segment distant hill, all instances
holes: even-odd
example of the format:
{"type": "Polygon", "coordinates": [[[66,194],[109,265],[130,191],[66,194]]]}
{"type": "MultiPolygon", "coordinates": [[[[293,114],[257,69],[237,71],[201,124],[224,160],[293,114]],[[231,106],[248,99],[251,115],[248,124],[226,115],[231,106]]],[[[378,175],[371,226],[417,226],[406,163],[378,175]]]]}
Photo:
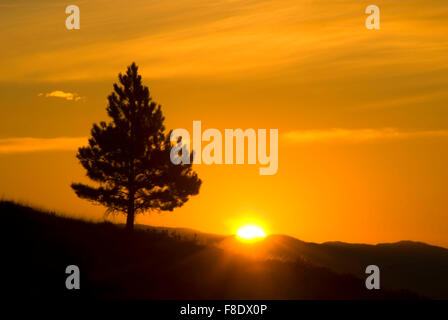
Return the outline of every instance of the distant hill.
{"type": "Polygon", "coordinates": [[[224,249],[255,258],[274,259],[293,262],[299,259],[321,267],[325,267],[342,274],[352,274],[362,279],[366,278],[365,267],[371,264],[379,265],[381,272],[381,283],[388,288],[397,290],[408,289],[427,297],[438,299],[448,299],[448,249],[419,242],[411,241],[402,241],[394,243],[386,243],[374,245],[362,244],[353,244],[341,242],[327,242],[320,244],[302,241],[289,236],[281,235],[270,235],[265,240],[249,245],[241,243],[232,236],[226,236],[202,233],[191,229],[166,228],[142,226],[142,228],[151,228],[155,230],[167,230],[168,234],[177,235],[189,239],[195,238],[205,244],[213,244],[224,249]]]}
{"type": "MultiPolygon", "coordinates": [[[[8,293],[8,298],[71,299],[75,298],[126,299],[415,299],[420,297],[408,291],[391,291],[384,287],[380,290],[366,290],[364,280],[348,274],[339,274],[301,258],[283,259],[262,259],[229,250],[221,247],[231,243],[233,238],[202,234],[195,237],[193,232],[184,230],[174,235],[165,228],[140,227],[130,236],[122,227],[108,223],[92,223],[62,217],[3,200],[0,204],[0,213],[3,226],[1,236],[3,246],[2,255],[2,267],[6,269],[3,273],[2,290],[8,293]],[[81,273],[81,290],[65,290],[65,267],[72,264],[79,266],[81,273]]],[[[341,248],[345,246],[327,244],[324,248],[341,248]]]]}
{"type": "Polygon", "coordinates": [[[271,235],[261,242],[257,243],[250,249],[240,245],[236,241],[229,238],[221,244],[222,247],[254,256],[263,256],[286,261],[294,261],[299,258],[312,264],[328,268],[336,272],[345,274],[347,273],[355,275],[361,278],[365,278],[365,267],[371,264],[379,266],[381,271],[381,284],[388,288],[395,289],[407,289],[425,296],[437,299],[448,299],[448,249],[419,242],[405,241],[373,245],[361,244],[351,244],[340,242],[328,242],[321,244],[305,242],[285,235],[271,235]]]}

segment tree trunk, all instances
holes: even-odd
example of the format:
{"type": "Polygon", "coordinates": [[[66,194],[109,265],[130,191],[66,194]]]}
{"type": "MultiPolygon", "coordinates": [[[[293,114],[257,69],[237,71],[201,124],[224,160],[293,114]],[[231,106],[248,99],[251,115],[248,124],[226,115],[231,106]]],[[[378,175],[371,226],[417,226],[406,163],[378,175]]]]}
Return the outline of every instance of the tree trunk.
{"type": "Polygon", "coordinates": [[[126,228],[127,230],[132,232],[133,231],[134,223],[134,214],[133,210],[128,212],[127,217],[126,228]]]}
{"type": "Polygon", "coordinates": [[[135,190],[134,185],[135,177],[134,158],[135,160],[134,153],[134,143],[135,139],[134,134],[134,130],[133,130],[135,118],[134,117],[135,105],[133,101],[130,101],[131,105],[130,113],[131,117],[130,122],[130,137],[131,141],[130,146],[129,173],[128,180],[129,202],[128,207],[126,229],[130,232],[132,232],[134,227],[135,203],[134,204],[135,198],[135,190]]]}
{"type": "Polygon", "coordinates": [[[126,230],[132,232],[134,227],[134,218],[135,214],[134,201],[134,194],[132,191],[129,196],[129,202],[127,216],[126,226],[126,230]]]}

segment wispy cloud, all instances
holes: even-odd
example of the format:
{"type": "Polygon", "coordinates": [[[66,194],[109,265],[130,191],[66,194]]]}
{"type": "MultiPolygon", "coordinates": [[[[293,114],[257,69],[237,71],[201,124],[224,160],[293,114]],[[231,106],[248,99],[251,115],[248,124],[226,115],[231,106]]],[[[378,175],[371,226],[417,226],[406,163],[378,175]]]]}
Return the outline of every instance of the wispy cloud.
{"type": "Polygon", "coordinates": [[[404,131],[393,128],[369,129],[351,129],[333,128],[335,129],[321,130],[297,130],[288,132],[283,134],[283,138],[287,141],[294,143],[308,143],[331,142],[345,142],[358,143],[367,141],[378,140],[405,139],[421,137],[437,137],[448,138],[448,130],[433,130],[411,131],[404,131]]]}
{"type": "MultiPolygon", "coordinates": [[[[334,77],[351,72],[370,76],[371,67],[389,66],[401,74],[434,68],[438,69],[446,67],[446,25],[443,20],[444,0],[414,1],[404,6],[383,1],[389,15],[379,34],[366,31],[364,24],[364,7],[354,0],[332,1],[328,0],[312,1],[285,0],[281,1],[223,0],[214,0],[205,5],[200,1],[194,0],[179,1],[174,4],[166,1],[150,2],[141,0],[131,8],[117,2],[104,15],[104,1],[93,1],[81,30],[88,30],[80,42],[66,33],[59,20],[42,18],[41,11],[31,12],[27,24],[16,26],[17,16],[5,16],[6,21],[20,31],[21,39],[28,39],[34,25],[38,23],[44,38],[31,39],[37,46],[28,46],[33,50],[25,50],[20,47],[5,48],[7,56],[15,58],[0,61],[0,68],[8,70],[0,77],[0,81],[20,80],[25,81],[62,81],[96,79],[108,79],[132,60],[142,65],[142,71],[154,78],[193,76],[237,75],[245,76],[248,71],[276,72],[296,67],[300,70],[309,69],[312,76],[334,77]],[[127,20],[136,21],[135,27],[122,28],[120,22],[127,20]],[[107,35],[113,32],[117,36],[112,38],[107,35]],[[107,34],[101,33],[97,30],[108,30],[107,34]],[[47,20],[46,24],[42,27],[42,20],[47,20]],[[147,21],[149,15],[155,19],[147,21]],[[414,54],[402,54],[410,51],[414,54]]],[[[48,11],[47,15],[53,17],[58,12],[48,11]]]]}
{"type": "MultiPolygon", "coordinates": [[[[296,130],[287,132],[282,135],[283,141],[298,144],[321,143],[359,143],[378,140],[392,140],[416,138],[448,138],[448,130],[432,130],[410,131],[404,131],[393,128],[369,129],[349,129],[335,128],[324,130],[296,130]]],[[[7,154],[26,153],[50,151],[71,151],[75,150],[81,146],[86,145],[88,140],[87,137],[66,137],[44,138],[24,137],[22,138],[6,138],[0,139],[0,154],[7,154]]]]}
{"type": "Polygon", "coordinates": [[[74,93],[66,92],[60,90],[56,90],[49,93],[43,94],[45,93],[39,93],[38,96],[51,97],[60,98],[65,99],[71,101],[77,101],[81,100],[81,98],[78,94],[74,93]]]}
{"type": "Polygon", "coordinates": [[[0,139],[0,154],[30,153],[31,152],[54,151],[70,151],[75,150],[81,146],[87,144],[87,137],[66,137],[44,138],[22,137],[24,138],[6,138],[0,139]]]}

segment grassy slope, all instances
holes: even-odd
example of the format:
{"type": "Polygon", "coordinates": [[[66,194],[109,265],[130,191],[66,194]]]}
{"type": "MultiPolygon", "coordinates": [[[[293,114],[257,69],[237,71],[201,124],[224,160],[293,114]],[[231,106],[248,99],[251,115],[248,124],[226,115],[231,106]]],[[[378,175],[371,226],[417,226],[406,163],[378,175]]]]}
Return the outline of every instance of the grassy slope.
{"type": "Polygon", "coordinates": [[[61,217],[9,202],[0,202],[0,212],[3,225],[2,240],[3,246],[4,288],[12,296],[47,298],[77,298],[150,299],[364,299],[389,298],[415,298],[416,296],[405,292],[373,291],[366,290],[363,281],[353,276],[336,274],[326,268],[318,267],[299,259],[294,262],[283,262],[279,260],[258,261],[209,245],[200,244],[191,240],[183,240],[155,230],[138,230],[130,237],[122,227],[109,224],[96,224],[61,217]],[[71,264],[79,265],[81,272],[81,290],[69,291],[65,289],[65,267],[71,264]]]}

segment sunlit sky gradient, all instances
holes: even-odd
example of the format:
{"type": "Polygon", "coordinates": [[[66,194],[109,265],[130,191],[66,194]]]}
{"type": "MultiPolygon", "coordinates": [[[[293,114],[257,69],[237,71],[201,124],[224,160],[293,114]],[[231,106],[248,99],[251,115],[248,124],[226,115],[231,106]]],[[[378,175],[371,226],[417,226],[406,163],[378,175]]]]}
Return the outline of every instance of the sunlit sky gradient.
{"type": "Polygon", "coordinates": [[[192,120],[202,120],[202,128],[279,128],[279,170],[276,176],[258,176],[258,165],[195,166],[203,182],[200,194],[172,213],[139,216],[138,223],[195,228],[205,232],[233,233],[246,222],[260,225],[269,233],[288,234],[304,240],[320,242],[333,240],[374,243],[410,239],[448,246],[448,58],[448,6],[445,0],[370,1],[342,0],[216,0],[149,0],[117,1],[2,0],[0,7],[0,111],[0,196],[100,221],[105,210],[77,198],[70,188],[71,181],[88,181],[75,157],[76,149],[87,137],[93,122],[106,119],[106,98],[118,76],[133,60],[137,63],[155,101],[162,104],[168,128],[192,128],[192,120]],[[381,8],[381,31],[365,29],[365,7],[374,3],[381,8]],[[69,31],[65,28],[65,6],[77,4],[81,12],[81,30],[69,31]]]}

